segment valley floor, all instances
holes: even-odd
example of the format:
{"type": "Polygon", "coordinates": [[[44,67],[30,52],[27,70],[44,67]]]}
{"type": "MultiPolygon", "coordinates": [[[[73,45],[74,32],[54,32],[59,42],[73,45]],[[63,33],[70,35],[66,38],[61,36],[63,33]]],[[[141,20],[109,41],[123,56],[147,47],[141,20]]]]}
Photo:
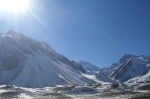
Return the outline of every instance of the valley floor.
{"type": "Polygon", "coordinates": [[[6,85],[1,85],[0,88],[0,99],[38,99],[150,99],[150,84],[148,83],[144,84],[130,85],[124,84],[105,84],[87,85],[77,85],[57,86],[41,88],[28,88],[6,85]]]}

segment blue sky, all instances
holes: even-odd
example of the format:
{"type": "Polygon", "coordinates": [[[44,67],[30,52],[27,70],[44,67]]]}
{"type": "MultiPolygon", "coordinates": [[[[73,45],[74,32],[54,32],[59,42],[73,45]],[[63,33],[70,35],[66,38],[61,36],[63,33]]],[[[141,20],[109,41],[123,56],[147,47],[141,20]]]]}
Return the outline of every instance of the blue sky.
{"type": "Polygon", "coordinates": [[[4,33],[10,30],[14,30],[20,32],[37,40],[43,40],[49,43],[54,50],[72,60],[83,60],[88,61],[100,67],[110,66],[113,63],[118,61],[124,54],[145,55],[150,55],[150,0],[32,0],[31,5],[29,11],[23,12],[16,14],[10,12],[0,11],[0,32],[4,33]]]}

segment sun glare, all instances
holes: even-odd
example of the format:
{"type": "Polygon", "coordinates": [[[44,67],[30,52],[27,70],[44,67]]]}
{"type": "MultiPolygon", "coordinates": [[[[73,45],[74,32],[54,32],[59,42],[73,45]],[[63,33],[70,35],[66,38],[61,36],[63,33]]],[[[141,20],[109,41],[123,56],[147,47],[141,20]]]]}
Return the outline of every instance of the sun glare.
{"type": "Polygon", "coordinates": [[[0,0],[0,10],[5,10],[13,12],[18,12],[26,10],[29,6],[29,0],[0,0]]]}

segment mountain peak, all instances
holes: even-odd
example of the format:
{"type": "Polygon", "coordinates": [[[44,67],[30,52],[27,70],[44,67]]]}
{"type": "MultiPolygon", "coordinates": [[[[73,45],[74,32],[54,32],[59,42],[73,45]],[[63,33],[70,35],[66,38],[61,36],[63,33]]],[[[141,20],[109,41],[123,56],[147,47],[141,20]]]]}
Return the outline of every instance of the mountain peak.
{"type": "Polygon", "coordinates": [[[135,55],[128,54],[124,54],[124,55],[119,61],[120,63],[134,56],[135,55]]]}
{"type": "Polygon", "coordinates": [[[86,64],[90,65],[94,65],[92,63],[82,60],[80,60],[76,62],[86,64]]]}
{"type": "Polygon", "coordinates": [[[22,33],[18,33],[13,30],[11,30],[6,33],[4,34],[9,35],[15,35],[20,34],[22,33]]]}
{"type": "Polygon", "coordinates": [[[21,33],[16,32],[13,30],[11,30],[6,33],[4,34],[7,35],[8,35],[12,37],[12,38],[19,39],[23,37],[25,37],[25,35],[21,33]]]}
{"type": "Polygon", "coordinates": [[[17,33],[13,30],[9,30],[7,33],[14,32],[12,33],[17,33]]]}

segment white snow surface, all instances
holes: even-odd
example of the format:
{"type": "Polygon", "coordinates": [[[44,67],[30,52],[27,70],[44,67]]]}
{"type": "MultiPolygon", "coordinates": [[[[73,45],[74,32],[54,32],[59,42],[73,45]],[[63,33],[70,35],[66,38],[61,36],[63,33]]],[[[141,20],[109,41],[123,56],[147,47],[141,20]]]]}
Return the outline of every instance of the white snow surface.
{"type": "Polygon", "coordinates": [[[104,84],[108,84],[116,82],[112,80],[108,77],[104,75],[94,74],[88,75],[90,74],[83,74],[85,73],[81,74],[87,78],[91,79],[99,83],[104,84]]]}

